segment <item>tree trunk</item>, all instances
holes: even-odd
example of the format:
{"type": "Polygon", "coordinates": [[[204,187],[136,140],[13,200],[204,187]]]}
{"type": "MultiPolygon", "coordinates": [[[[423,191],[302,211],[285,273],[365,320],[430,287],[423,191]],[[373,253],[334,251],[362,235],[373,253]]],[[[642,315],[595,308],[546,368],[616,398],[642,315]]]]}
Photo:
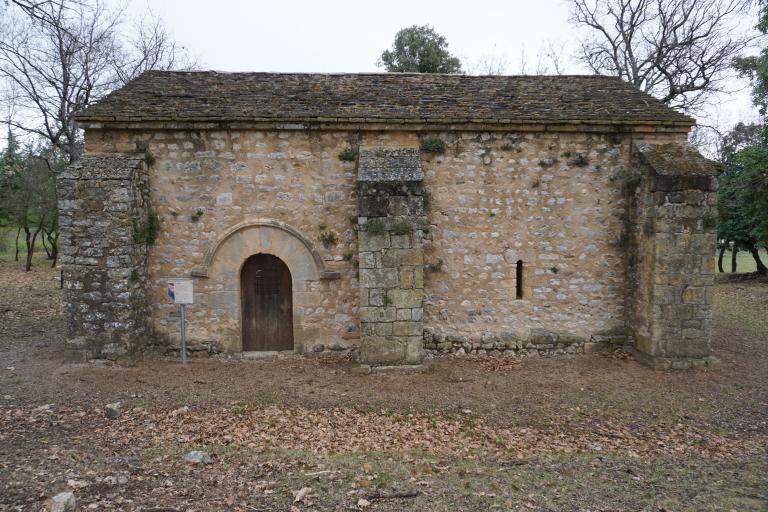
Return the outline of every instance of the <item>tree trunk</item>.
{"type": "Polygon", "coordinates": [[[761,260],[759,253],[759,249],[753,245],[750,249],[750,253],[751,253],[756,263],[756,272],[761,275],[768,274],[768,267],[765,266],[761,260]]]}
{"type": "Polygon", "coordinates": [[[31,269],[32,250],[30,246],[31,238],[31,232],[28,226],[25,225],[23,228],[25,233],[25,240],[27,251],[25,270],[28,271],[31,269]]]}
{"type": "Polygon", "coordinates": [[[736,274],[737,270],[737,257],[738,249],[736,243],[734,243],[732,247],[731,262],[731,272],[736,274]]]}
{"type": "Polygon", "coordinates": [[[51,256],[51,251],[48,247],[46,243],[47,232],[43,227],[42,229],[42,234],[41,239],[44,250],[45,250],[47,259],[51,259],[52,255],[51,256]]]}
{"type": "Polygon", "coordinates": [[[17,234],[15,240],[15,261],[19,262],[19,254],[20,250],[19,243],[20,235],[22,228],[20,225],[17,230],[17,234]]]}
{"type": "Polygon", "coordinates": [[[27,253],[25,269],[27,271],[31,271],[33,252],[34,254],[34,247],[38,234],[43,227],[39,226],[31,235],[31,241],[30,238],[30,231],[28,227],[25,227],[26,243],[27,249],[27,253]]]}
{"type": "Polygon", "coordinates": [[[52,261],[51,268],[54,268],[56,266],[58,257],[58,241],[59,233],[57,229],[52,233],[54,237],[51,237],[51,233],[48,233],[48,238],[51,245],[51,259],[52,261]]]}
{"type": "Polygon", "coordinates": [[[718,256],[718,269],[720,273],[724,273],[723,264],[724,253],[725,253],[727,246],[727,242],[725,242],[721,245],[720,250],[718,256]]]}

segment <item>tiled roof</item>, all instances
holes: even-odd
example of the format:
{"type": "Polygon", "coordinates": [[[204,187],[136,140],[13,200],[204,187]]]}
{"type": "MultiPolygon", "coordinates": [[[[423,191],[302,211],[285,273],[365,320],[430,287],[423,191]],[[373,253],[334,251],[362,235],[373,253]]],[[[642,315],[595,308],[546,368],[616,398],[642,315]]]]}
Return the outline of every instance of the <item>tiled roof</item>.
{"type": "Polygon", "coordinates": [[[556,123],[569,122],[639,124],[693,124],[693,119],[672,109],[616,77],[596,76],[480,76],[396,73],[362,74],[315,74],[180,72],[149,71],[77,115],[77,120],[93,122],[139,122],[150,121],[181,122],[348,122],[459,123],[556,123]]]}

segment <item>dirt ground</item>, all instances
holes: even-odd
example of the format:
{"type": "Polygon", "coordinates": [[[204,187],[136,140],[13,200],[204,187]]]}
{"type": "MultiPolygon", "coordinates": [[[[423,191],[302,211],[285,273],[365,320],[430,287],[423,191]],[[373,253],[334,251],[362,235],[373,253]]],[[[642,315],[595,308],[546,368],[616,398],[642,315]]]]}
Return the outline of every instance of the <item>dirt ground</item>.
{"type": "Polygon", "coordinates": [[[350,373],[351,361],[341,357],[296,358],[262,361],[195,359],[185,368],[173,359],[146,360],[135,367],[64,364],[58,273],[39,262],[33,272],[21,273],[9,257],[0,257],[0,510],[42,510],[47,499],[61,491],[73,490],[80,510],[206,511],[339,510],[690,511],[768,510],[768,283],[736,282],[718,284],[713,345],[721,367],[714,371],[654,372],[619,354],[527,358],[518,363],[496,358],[441,357],[431,361],[428,373],[415,375],[359,376],[350,373]],[[212,458],[208,464],[191,464],[181,457],[192,450],[203,450],[212,458]],[[115,420],[104,416],[105,405],[121,403],[122,414],[115,420]]]}

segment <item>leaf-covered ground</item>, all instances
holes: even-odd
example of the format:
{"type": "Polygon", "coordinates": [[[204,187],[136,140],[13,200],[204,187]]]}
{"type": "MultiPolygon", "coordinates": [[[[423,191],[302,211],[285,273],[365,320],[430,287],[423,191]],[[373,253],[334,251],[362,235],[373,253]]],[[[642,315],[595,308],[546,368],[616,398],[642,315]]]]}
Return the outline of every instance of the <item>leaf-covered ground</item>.
{"type": "Polygon", "coordinates": [[[42,510],[47,499],[64,489],[74,491],[79,510],[207,511],[338,510],[452,510],[591,511],[768,510],[768,283],[726,282],[718,285],[714,348],[723,365],[715,372],[656,373],[619,354],[525,359],[518,363],[506,359],[438,358],[425,375],[356,376],[345,358],[299,358],[243,362],[232,359],[195,359],[185,368],[172,359],[149,360],[131,368],[63,364],[58,273],[39,263],[33,273],[21,273],[8,257],[0,258],[0,510],[42,510]],[[182,456],[195,449],[212,456],[209,464],[185,463],[182,456]],[[104,416],[104,405],[120,401],[123,414],[113,421],[104,416]]]}

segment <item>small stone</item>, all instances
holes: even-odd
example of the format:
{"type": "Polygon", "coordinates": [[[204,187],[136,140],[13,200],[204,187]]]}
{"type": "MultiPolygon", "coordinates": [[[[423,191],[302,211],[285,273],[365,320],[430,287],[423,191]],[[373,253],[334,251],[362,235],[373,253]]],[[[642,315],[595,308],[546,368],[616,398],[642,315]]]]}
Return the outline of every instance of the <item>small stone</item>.
{"type": "Polygon", "coordinates": [[[211,460],[210,456],[206,452],[200,451],[191,451],[183,456],[183,460],[192,464],[210,464],[211,460]]]}
{"type": "Polygon", "coordinates": [[[189,407],[185,405],[185,406],[179,408],[171,412],[171,416],[175,417],[181,415],[185,414],[189,412],[189,407]]]}
{"type": "Polygon", "coordinates": [[[294,492],[294,503],[298,503],[303,501],[309,494],[312,490],[312,488],[310,487],[304,487],[299,490],[294,492]]]}
{"type": "Polygon", "coordinates": [[[67,486],[73,489],[77,489],[86,487],[90,484],[86,481],[71,479],[70,478],[67,482],[67,486]]]}
{"type": "Polygon", "coordinates": [[[71,492],[62,492],[53,497],[48,501],[46,510],[49,512],[65,512],[74,511],[76,508],[76,500],[74,494],[71,492]]]}
{"type": "Polygon", "coordinates": [[[116,402],[114,403],[106,405],[104,413],[107,418],[112,419],[116,419],[122,415],[121,402],[116,402]]]}
{"type": "Polygon", "coordinates": [[[116,456],[111,459],[111,462],[115,464],[124,464],[130,466],[138,466],[140,463],[138,457],[132,456],[116,456]]]}
{"type": "Polygon", "coordinates": [[[370,365],[364,364],[354,365],[350,370],[351,374],[362,375],[367,375],[371,373],[372,369],[370,365]]]}
{"type": "Polygon", "coordinates": [[[463,347],[455,351],[455,355],[459,356],[463,356],[467,354],[466,353],[463,347]]]}
{"type": "Polygon", "coordinates": [[[324,351],[325,350],[325,346],[323,344],[319,344],[314,346],[313,345],[312,351],[316,353],[319,353],[324,351]]]}
{"type": "Polygon", "coordinates": [[[360,498],[357,503],[357,506],[361,508],[365,508],[369,506],[370,506],[371,503],[367,500],[364,498],[360,498]]]}

